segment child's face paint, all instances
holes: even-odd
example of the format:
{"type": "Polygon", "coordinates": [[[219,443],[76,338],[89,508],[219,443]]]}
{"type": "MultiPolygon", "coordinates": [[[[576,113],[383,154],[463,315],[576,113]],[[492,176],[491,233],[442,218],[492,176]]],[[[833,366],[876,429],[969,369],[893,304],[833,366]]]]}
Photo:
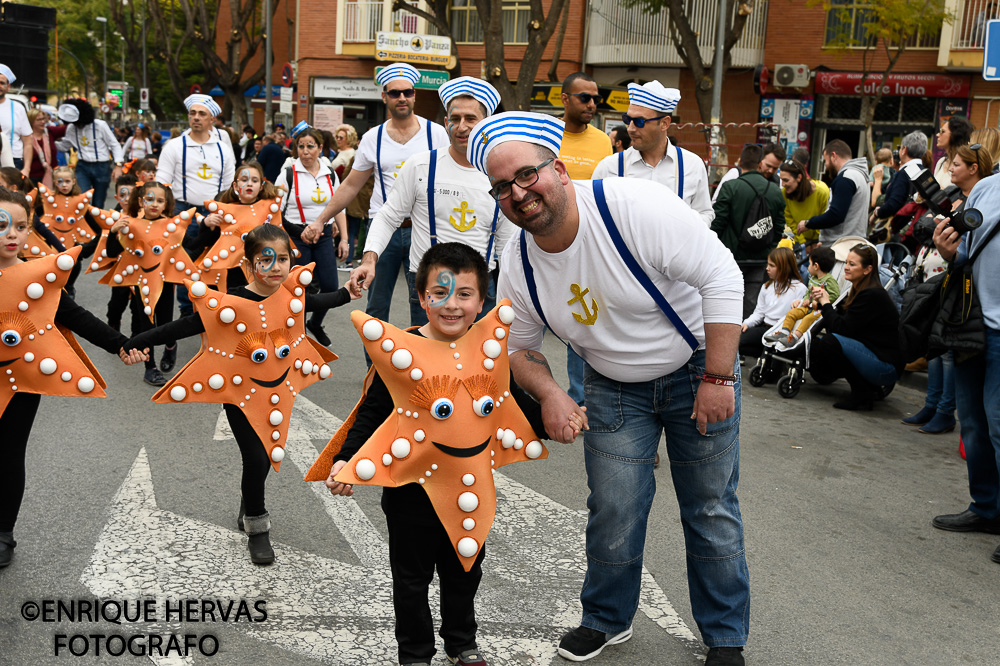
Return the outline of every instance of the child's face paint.
{"type": "Polygon", "coordinates": [[[54,183],[58,192],[64,195],[69,195],[72,191],[76,183],[75,177],[67,175],[57,176],[54,183]]]}
{"type": "Polygon", "coordinates": [[[254,281],[264,290],[272,290],[284,282],[290,270],[291,264],[289,249],[284,243],[267,243],[254,258],[254,281]]]}
{"type": "Polygon", "coordinates": [[[151,182],[155,181],[155,171],[140,171],[137,175],[137,179],[143,182],[151,182]]]}
{"type": "Polygon", "coordinates": [[[29,227],[25,210],[18,205],[4,202],[0,206],[0,259],[6,263],[16,261],[18,252],[24,245],[28,237],[29,227]]]}
{"type": "Polygon", "coordinates": [[[166,206],[166,198],[164,189],[159,187],[150,187],[144,192],[142,198],[141,203],[145,219],[155,220],[163,216],[166,206]]]}
{"type": "Polygon", "coordinates": [[[446,268],[432,267],[428,277],[428,288],[420,297],[421,305],[427,313],[432,336],[436,339],[453,340],[463,336],[474,322],[483,305],[483,296],[479,293],[478,282],[475,272],[464,271],[457,274],[446,268]]]}
{"type": "Polygon", "coordinates": [[[117,202],[121,205],[124,210],[130,197],[134,187],[130,185],[124,185],[117,188],[115,197],[117,202]]]}
{"type": "Polygon", "coordinates": [[[262,179],[257,169],[243,168],[239,172],[233,186],[241,202],[247,204],[256,201],[262,186],[262,179]]]}

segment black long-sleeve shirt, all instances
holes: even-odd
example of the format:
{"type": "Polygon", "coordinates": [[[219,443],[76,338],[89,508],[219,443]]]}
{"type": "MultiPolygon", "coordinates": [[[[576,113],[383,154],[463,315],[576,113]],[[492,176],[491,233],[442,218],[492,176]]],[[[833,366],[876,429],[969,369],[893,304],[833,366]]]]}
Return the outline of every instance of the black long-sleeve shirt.
{"type": "Polygon", "coordinates": [[[899,371],[904,365],[898,344],[899,317],[894,303],[886,291],[879,285],[858,292],[850,306],[845,308],[843,300],[837,307],[829,303],[822,307],[823,326],[828,333],[836,333],[860,342],[882,361],[892,364],[899,371]]]}
{"type": "Polygon", "coordinates": [[[57,323],[111,354],[117,355],[119,351],[127,344],[128,338],[112,328],[74,301],[66,292],[62,292],[55,317],[57,323]]]}

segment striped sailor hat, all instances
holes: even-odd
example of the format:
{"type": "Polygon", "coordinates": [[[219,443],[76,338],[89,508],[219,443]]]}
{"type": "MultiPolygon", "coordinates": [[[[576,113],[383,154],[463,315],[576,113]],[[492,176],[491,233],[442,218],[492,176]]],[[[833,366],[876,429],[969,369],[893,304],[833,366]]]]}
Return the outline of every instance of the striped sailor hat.
{"type": "Polygon", "coordinates": [[[443,105],[447,108],[450,101],[457,96],[464,95],[471,96],[486,107],[487,115],[492,115],[500,102],[500,94],[491,84],[480,79],[465,76],[447,82],[439,88],[439,95],[443,105]]]}
{"type": "Polygon", "coordinates": [[[393,63],[380,71],[375,78],[376,83],[380,86],[384,86],[393,80],[402,79],[409,80],[414,86],[420,79],[420,74],[418,70],[409,64],[403,63],[393,63]]]}
{"type": "Polygon", "coordinates": [[[473,166],[488,175],[486,165],[489,153],[497,146],[508,141],[520,141],[544,146],[558,155],[564,134],[564,121],[548,115],[537,113],[516,111],[501,113],[482,120],[474,127],[468,141],[467,157],[473,166]]]}
{"type": "Polygon", "coordinates": [[[673,88],[666,88],[656,80],[640,85],[633,83],[628,84],[628,96],[631,104],[646,107],[663,113],[672,114],[681,98],[680,90],[673,88]]]}
{"type": "Polygon", "coordinates": [[[291,138],[295,139],[302,133],[307,130],[311,127],[306,120],[301,121],[292,128],[290,134],[291,138]]]}
{"type": "Polygon", "coordinates": [[[205,94],[192,94],[184,100],[185,109],[190,110],[192,106],[197,104],[205,107],[213,117],[221,115],[222,110],[218,103],[210,96],[205,94]]]}

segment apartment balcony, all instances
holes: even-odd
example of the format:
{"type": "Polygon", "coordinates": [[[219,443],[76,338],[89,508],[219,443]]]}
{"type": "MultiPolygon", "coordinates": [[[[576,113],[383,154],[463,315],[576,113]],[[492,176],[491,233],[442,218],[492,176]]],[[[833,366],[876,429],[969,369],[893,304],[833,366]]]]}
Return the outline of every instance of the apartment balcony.
{"type": "Polygon", "coordinates": [[[985,24],[988,20],[1000,18],[1000,5],[994,0],[946,0],[946,8],[954,17],[953,23],[943,25],[938,57],[938,65],[952,70],[981,70],[983,63],[983,49],[985,38],[985,24]]]}
{"type": "MultiPolygon", "coordinates": [[[[430,34],[436,34],[434,27],[415,15],[403,10],[392,12],[392,0],[337,0],[337,53],[370,57],[374,57],[374,43],[377,32],[400,32],[430,34]]],[[[426,2],[420,2],[421,7],[427,9],[426,2]]]]}
{"type": "MultiPolygon", "coordinates": [[[[589,65],[624,66],[685,66],[670,37],[669,24],[669,11],[664,9],[656,15],[645,14],[634,7],[624,8],[618,0],[590,0],[589,13],[589,30],[585,53],[585,63],[589,65]]],[[[751,67],[763,62],[768,1],[756,3],[746,23],[743,35],[732,51],[732,66],[737,67],[751,67]]],[[[691,0],[688,20],[698,37],[699,51],[704,62],[712,62],[718,22],[719,3],[711,0],[691,0]]],[[[730,2],[729,7],[736,12],[736,3],[730,2]]]]}

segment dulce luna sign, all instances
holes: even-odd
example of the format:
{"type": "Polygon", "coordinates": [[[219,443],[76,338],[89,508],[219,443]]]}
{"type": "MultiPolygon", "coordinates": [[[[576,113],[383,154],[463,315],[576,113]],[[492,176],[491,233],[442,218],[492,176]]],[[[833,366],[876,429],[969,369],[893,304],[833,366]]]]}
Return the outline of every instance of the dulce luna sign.
{"type": "Polygon", "coordinates": [[[880,91],[885,95],[894,96],[943,97],[968,97],[970,90],[970,77],[962,75],[924,74],[891,74],[887,77],[877,74],[869,74],[863,81],[861,72],[817,72],[815,79],[815,92],[819,94],[875,94],[880,91]]]}

